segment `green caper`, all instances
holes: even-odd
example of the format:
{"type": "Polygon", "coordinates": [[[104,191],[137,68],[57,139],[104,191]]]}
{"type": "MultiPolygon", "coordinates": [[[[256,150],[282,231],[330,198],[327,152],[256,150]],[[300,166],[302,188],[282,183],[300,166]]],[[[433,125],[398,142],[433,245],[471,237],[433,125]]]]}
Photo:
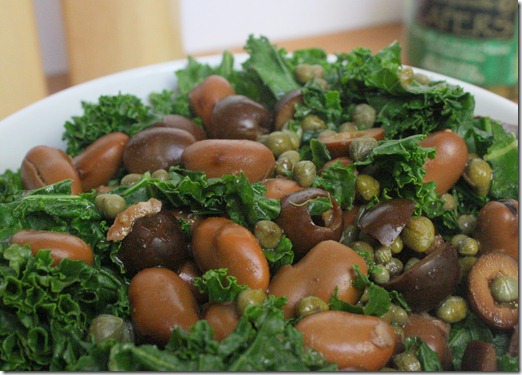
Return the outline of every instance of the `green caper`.
{"type": "Polygon", "coordinates": [[[457,218],[457,222],[460,230],[463,234],[471,235],[469,234],[473,233],[476,225],[477,220],[476,216],[472,215],[464,214],[465,215],[461,215],[457,218]]]}
{"type": "Polygon", "coordinates": [[[129,325],[121,318],[114,315],[106,314],[100,314],[93,319],[89,327],[88,331],[97,343],[110,339],[114,339],[120,341],[132,341],[132,334],[129,330],[129,325]]]}
{"type": "Polygon", "coordinates": [[[469,238],[469,236],[465,234],[461,233],[455,235],[451,238],[450,242],[456,250],[457,249],[458,249],[461,244],[465,239],[469,238]]]}
{"type": "Polygon", "coordinates": [[[355,242],[359,232],[357,226],[353,224],[351,224],[344,228],[343,230],[340,242],[345,245],[350,246],[355,242]]]}
{"type": "Polygon", "coordinates": [[[390,274],[388,270],[383,264],[379,264],[374,266],[371,273],[371,277],[373,281],[377,284],[383,284],[387,283],[390,279],[390,274]]]}
{"type": "Polygon", "coordinates": [[[159,180],[165,181],[169,179],[169,172],[163,169],[158,169],[151,174],[151,177],[154,178],[161,179],[159,180]]]}
{"type": "Polygon", "coordinates": [[[276,158],[280,156],[283,152],[294,149],[293,148],[292,142],[288,134],[281,131],[274,131],[268,135],[266,142],[266,146],[272,151],[276,158]]]}
{"type": "Polygon", "coordinates": [[[487,195],[490,189],[492,180],[492,169],[488,162],[480,158],[476,157],[468,158],[468,162],[465,169],[463,174],[463,178],[472,186],[479,195],[487,195]]]}
{"type": "Polygon", "coordinates": [[[314,313],[328,311],[329,307],[327,303],[320,298],[315,296],[307,296],[300,299],[296,307],[296,312],[299,317],[304,317],[310,315],[314,313]]]}
{"type": "Polygon", "coordinates": [[[318,138],[327,137],[332,136],[338,134],[335,130],[331,129],[325,129],[318,134],[318,138]]]}
{"type": "Polygon", "coordinates": [[[404,245],[402,240],[400,236],[397,236],[390,245],[390,248],[393,254],[399,254],[403,249],[404,245]]]}
{"type": "Polygon", "coordinates": [[[403,271],[404,267],[403,263],[400,259],[393,257],[388,261],[389,262],[384,263],[385,267],[389,270],[391,276],[395,276],[398,275],[403,271]]]}
{"type": "Polygon", "coordinates": [[[239,312],[244,312],[247,307],[255,304],[259,305],[263,303],[266,299],[266,293],[261,289],[247,289],[240,292],[237,297],[236,301],[239,312]]]}
{"type": "Polygon", "coordinates": [[[468,311],[468,307],[467,303],[465,299],[459,296],[448,296],[442,303],[436,312],[437,317],[445,322],[450,324],[458,322],[462,320],[466,317],[468,311]]]}
{"type": "Polygon", "coordinates": [[[413,78],[416,82],[423,85],[427,85],[431,82],[428,76],[424,74],[420,73],[414,73],[413,78]]]}
{"type": "Polygon", "coordinates": [[[407,224],[402,231],[400,235],[404,243],[404,245],[413,250],[420,253],[426,252],[435,238],[435,228],[433,222],[428,218],[424,216],[412,216],[409,220],[407,224]]]}
{"type": "Polygon", "coordinates": [[[397,354],[393,356],[393,361],[399,371],[418,372],[422,371],[422,367],[418,358],[413,351],[404,351],[404,352],[397,354]]]}
{"type": "Polygon", "coordinates": [[[404,329],[402,326],[398,325],[392,325],[392,328],[399,342],[403,342],[405,337],[404,329]]]}
{"type": "MultiPolygon", "coordinates": [[[[282,132],[287,135],[289,139],[291,144],[292,150],[297,150],[300,146],[300,135],[296,132],[287,129],[283,129],[282,132]]],[[[299,129],[298,132],[302,133],[302,130],[299,129]]]]}
{"type": "Polygon", "coordinates": [[[338,131],[339,133],[350,132],[354,132],[359,130],[356,124],[352,122],[347,122],[343,123],[339,126],[338,131]]]}
{"type": "Polygon", "coordinates": [[[460,244],[457,249],[459,254],[463,256],[473,256],[477,254],[479,247],[478,241],[473,238],[469,237],[468,237],[461,241],[460,244]]]}
{"type": "Polygon", "coordinates": [[[125,210],[126,206],[125,199],[120,196],[116,194],[110,194],[106,193],[97,195],[95,199],[95,205],[105,218],[113,219],[120,213],[125,210]]]}
{"type": "Polygon", "coordinates": [[[397,73],[399,80],[400,83],[402,87],[407,88],[411,85],[414,80],[414,73],[413,69],[409,67],[405,67],[397,73]]]}
{"type": "Polygon", "coordinates": [[[443,205],[443,209],[446,211],[448,211],[456,209],[456,203],[455,199],[453,195],[448,193],[446,193],[442,195],[441,198],[444,202],[443,205]]]}
{"type": "Polygon", "coordinates": [[[143,176],[142,174],[134,173],[133,173],[125,175],[121,180],[120,183],[123,186],[129,186],[134,184],[140,180],[143,176]]]}
{"type": "Polygon", "coordinates": [[[292,172],[294,167],[300,159],[300,153],[295,150],[289,150],[282,153],[278,158],[275,165],[275,171],[277,175],[285,176],[292,172]]]}
{"type": "Polygon", "coordinates": [[[312,161],[306,160],[301,160],[294,166],[293,171],[294,175],[294,179],[300,186],[304,187],[308,187],[312,185],[316,178],[317,174],[316,166],[312,161]]]}
{"type": "Polygon", "coordinates": [[[268,249],[272,249],[276,247],[280,241],[282,237],[282,230],[277,223],[269,220],[262,220],[257,222],[254,228],[253,232],[255,237],[263,248],[268,249]]]}
{"type": "Polygon", "coordinates": [[[499,303],[508,303],[513,302],[518,300],[518,281],[510,277],[503,276],[499,276],[492,280],[489,286],[490,288],[491,294],[494,300],[499,303]]]}
{"type": "Polygon", "coordinates": [[[374,248],[368,242],[364,241],[356,241],[351,244],[351,248],[357,251],[362,252],[366,252],[372,260],[374,257],[374,248]]]}
{"type": "Polygon", "coordinates": [[[308,115],[303,119],[301,127],[302,125],[303,130],[308,131],[316,131],[324,129],[327,127],[326,123],[319,117],[315,115],[311,114],[312,115],[308,115]]]}
{"type": "Polygon", "coordinates": [[[405,272],[407,271],[417,263],[421,260],[420,259],[415,257],[412,257],[408,259],[404,265],[404,269],[402,270],[405,272]]]}
{"type": "Polygon", "coordinates": [[[324,69],[321,65],[317,64],[298,64],[295,69],[296,77],[299,83],[304,84],[310,80],[314,78],[323,78],[325,73],[324,69]]]}
{"type": "Polygon", "coordinates": [[[391,248],[388,246],[384,246],[382,245],[375,249],[374,254],[375,262],[378,264],[384,264],[390,261],[392,257],[392,255],[391,248]]]}
{"type": "Polygon", "coordinates": [[[370,201],[374,197],[378,197],[380,192],[380,184],[378,180],[371,176],[366,174],[358,174],[356,178],[356,191],[359,196],[365,201],[370,201]]]}
{"type": "Polygon", "coordinates": [[[358,129],[368,129],[373,127],[376,120],[376,110],[366,103],[362,103],[355,106],[352,114],[353,122],[357,125],[358,129]]]}
{"type": "Polygon", "coordinates": [[[318,77],[314,77],[313,80],[314,84],[318,85],[323,91],[326,91],[328,88],[328,83],[324,78],[318,77]]]}
{"type": "Polygon", "coordinates": [[[369,298],[369,289],[367,286],[363,291],[363,292],[360,298],[359,297],[359,302],[362,303],[368,302],[369,298]]]}
{"type": "Polygon", "coordinates": [[[361,161],[365,159],[378,144],[377,140],[371,137],[360,137],[352,139],[354,140],[349,144],[348,151],[349,156],[352,160],[357,161],[361,161]]]}
{"type": "Polygon", "coordinates": [[[476,261],[477,261],[477,257],[473,256],[465,256],[463,257],[459,257],[458,261],[460,269],[461,270],[459,279],[460,281],[465,280],[466,280],[468,274],[471,269],[476,261]]]}
{"type": "Polygon", "coordinates": [[[391,323],[398,326],[403,326],[407,323],[408,319],[408,315],[407,311],[403,308],[395,304],[390,304],[390,308],[389,310],[392,314],[392,319],[391,323]]]}

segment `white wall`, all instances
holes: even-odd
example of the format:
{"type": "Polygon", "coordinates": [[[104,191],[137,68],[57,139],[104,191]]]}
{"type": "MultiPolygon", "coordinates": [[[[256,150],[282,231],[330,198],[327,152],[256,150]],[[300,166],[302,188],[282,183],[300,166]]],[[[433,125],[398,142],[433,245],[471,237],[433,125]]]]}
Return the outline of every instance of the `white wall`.
{"type": "MultiPolygon", "coordinates": [[[[404,10],[403,0],[180,0],[181,27],[184,49],[187,54],[193,54],[240,46],[244,44],[249,34],[265,35],[272,41],[283,40],[355,29],[368,26],[402,21],[404,10]]],[[[61,18],[60,0],[33,0],[41,39],[43,64],[47,73],[52,74],[67,71],[67,56],[61,18]]]]}

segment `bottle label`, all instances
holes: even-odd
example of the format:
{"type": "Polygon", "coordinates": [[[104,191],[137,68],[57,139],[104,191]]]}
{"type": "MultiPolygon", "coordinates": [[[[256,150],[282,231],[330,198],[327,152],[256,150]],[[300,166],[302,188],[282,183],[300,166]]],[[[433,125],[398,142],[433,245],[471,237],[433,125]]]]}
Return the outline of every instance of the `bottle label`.
{"type": "Polygon", "coordinates": [[[509,86],[518,84],[518,4],[516,0],[415,0],[415,13],[408,30],[408,56],[412,65],[454,77],[481,86],[504,85],[509,86]]]}

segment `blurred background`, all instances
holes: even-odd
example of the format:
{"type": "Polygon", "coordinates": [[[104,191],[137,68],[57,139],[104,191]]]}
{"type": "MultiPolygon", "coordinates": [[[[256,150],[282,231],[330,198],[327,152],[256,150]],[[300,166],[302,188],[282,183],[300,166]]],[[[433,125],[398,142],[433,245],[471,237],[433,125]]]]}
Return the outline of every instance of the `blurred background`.
{"type": "MultiPolygon", "coordinates": [[[[460,6],[457,0],[198,0],[0,0],[0,119],[48,95],[80,83],[115,72],[146,65],[193,56],[220,54],[225,50],[240,52],[249,34],[267,36],[272,43],[291,51],[301,48],[319,47],[328,52],[348,52],[360,46],[376,51],[397,40],[404,46],[408,40],[406,31],[413,30],[410,15],[416,10],[419,15],[431,6],[439,12],[444,7],[460,6]]],[[[463,2],[465,15],[512,11],[517,8],[517,0],[484,0],[477,3],[463,2]]],[[[419,25],[416,31],[429,38],[416,42],[432,44],[433,35],[431,28],[458,24],[450,18],[444,25],[419,25]]],[[[448,17],[460,14],[451,9],[445,11],[448,17]]],[[[518,71],[518,59],[508,65],[518,71]]],[[[448,48],[439,43],[442,47],[436,54],[444,53],[448,48]]],[[[403,48],[403,63],[410,63],[403,48]]],[[[447,20],[438,12],[436,20],[447,20]]]]}

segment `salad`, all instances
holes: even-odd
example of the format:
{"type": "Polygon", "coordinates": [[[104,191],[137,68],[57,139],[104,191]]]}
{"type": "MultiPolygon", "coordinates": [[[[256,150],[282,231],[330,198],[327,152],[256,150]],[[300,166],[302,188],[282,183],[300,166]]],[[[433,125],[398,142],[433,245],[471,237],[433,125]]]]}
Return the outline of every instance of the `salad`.
{"type": "Polygon", "coordinates": [[[147,102],[129,93],[102,96],[95,102],[82,102],[83,113],[64,123],[65,150],[43,145],[31,148],[17,170],[5,170],[0,179],[0,371],[305,371],[309,370],[492,371],[518,371],[518,139],[496,119],[474,116],[474,97],[461,87],[433,80],[401,64],[401,46],[396,42],[376,53],[364,48],[329,56],[318,47],[288,53],[263,37],[250,36],[245,45],[248,56],[238,69],[232,54],[224,51],[220,65],[211,66],[189,57],[185,68],[176,71],[177,86],[151,93],[147,102]]]}

